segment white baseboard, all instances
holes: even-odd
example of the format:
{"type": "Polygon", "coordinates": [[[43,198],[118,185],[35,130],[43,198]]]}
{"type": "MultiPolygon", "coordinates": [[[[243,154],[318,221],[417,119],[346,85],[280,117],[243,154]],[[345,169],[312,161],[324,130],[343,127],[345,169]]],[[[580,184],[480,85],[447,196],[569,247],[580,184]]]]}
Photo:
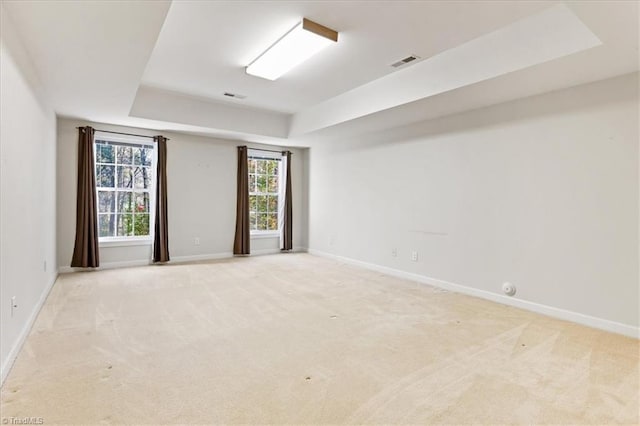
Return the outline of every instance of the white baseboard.
{"type": "MultiPolygon", "coordinates": [[[[169,263],[177,263],[197,261],[222,259],[235,257],[232,252],[223,252],[225,253],[206,254],[202,255],[182,256],[177,256],[173,257],[169,263]]],[[[282,250],[275,248],[252,250],[250,256],[257,256],[275,254],[280,254],[282,250]]],[[[295,252],[306,252],[306,248],[298,247],[293,250],[295,252]]]]}
{"type": "MultiPolygon", "coordinates": [[[[269,249],[251,250],[251,255],[257,255],[255,256],[262,255],[277,254],[282,253],[281,249],[277,248],[273,248],[275,249],[269,249]]],[[[284,253],[294,253],[307,252],[307,248],[305,247],[295,247],[290,251],[284,253]]]]}
{"type": "Polygon", "coordinates": [[[218,253],[197,255],[179,256],[172,256],[169,264],[178,263],[192,262],[196,261],[213,260],[229,258],[233,257],[233,252],[225,252],[223,253],[218,253]]]}
{"type": "MultiPolygon", "coordinates": [[[[150,260],[134,260],[132,261],[126,261],[101,263],[100,267],[96,268],[76,268],[68,266],[59,266],[58,271],[62,273],[76,272],[131,267],[152,265],[154,263],[150,260]]],[[[232,252],[225,252],[221,253],[217,253],[196,255],[178,256],[172,256],[169,264],[220,259],[231,258],[235,256],[232,252]]],[[[281,249],[263,249],[259,250],[252,250],[251,255],[255,256],[281,253],[281,249]]],[[[293,252],[306,252],[308,248],[304,247],[295,247],[293,252]]]]}
{"type": "Polygon", "coordinates": [[[611,332],[635,338],[640,338],[640,328],[625,324],[558,308],[490,292],[421,275],[374,264],[313,249],[308,249],[310,254],[337,260],[389,275],[414,281],[455,292],[464,294],[535,312],[552,317],[611,332]]]}
{"type": "Polygon", "coordinates": [[[131,261],[107,262],[101,263],[98,268],[81,268],[66,266],[59,266],[58,269],[59,273],[79,272],[110,269],[143,266],[147,265],[152,264],[151,260],[133,260],[131,261]]]}
{"type": "Polygon", "coordinates": [[[9,373],[32,328],[32,327],[54,284],[58,277],[58,272],[56,272],[50,282],[46,286],[40,297],[19,334],[16,342],[15,342],[8,355],[1,367],[0,376],[0,386],[3,384],[9,373]]]}
{"type": "Polygon", "coordinates": [[[257,256],[274,254],[281,253],[281,250],[278,248],[269,248],[267,249],[263,249],[251,250],[250,256],[257,256]]]}

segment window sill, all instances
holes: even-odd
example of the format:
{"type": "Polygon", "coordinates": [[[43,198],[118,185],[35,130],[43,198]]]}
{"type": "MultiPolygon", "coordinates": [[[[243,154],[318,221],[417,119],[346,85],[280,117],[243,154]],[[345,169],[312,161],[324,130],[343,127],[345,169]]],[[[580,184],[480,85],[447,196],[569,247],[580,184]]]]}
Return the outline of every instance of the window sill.
{"type": "Polygon", "coordinates": [[[250,235],[250,239],[259,239],[276,238],[280,238],[280,234],[278,230],[277,232],[267,232],[251,233],[250,235]]]}
{"type": "Polygon", "coordinates": [[[99,247],[110,247],[133,246],[148,246],[152,245],[153,241],[152,239],[120,239],[122,240],[116,239],[111,239],[113,240],[99,241],[99,247]]]}

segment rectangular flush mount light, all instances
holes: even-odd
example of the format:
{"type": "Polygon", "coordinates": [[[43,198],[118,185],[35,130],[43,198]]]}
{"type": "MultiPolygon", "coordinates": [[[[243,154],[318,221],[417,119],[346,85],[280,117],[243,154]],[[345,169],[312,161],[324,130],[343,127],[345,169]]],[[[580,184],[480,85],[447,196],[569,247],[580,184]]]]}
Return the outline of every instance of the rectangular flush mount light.
{"type": "Polygon", "coordinates": [[[337,32],[305,18],[294,27],[251,63],[246,69],[246,73],[271,80],[275,80],[284,74],[320,51],[327,46],[337,41],[338,37],[337,32]]]}

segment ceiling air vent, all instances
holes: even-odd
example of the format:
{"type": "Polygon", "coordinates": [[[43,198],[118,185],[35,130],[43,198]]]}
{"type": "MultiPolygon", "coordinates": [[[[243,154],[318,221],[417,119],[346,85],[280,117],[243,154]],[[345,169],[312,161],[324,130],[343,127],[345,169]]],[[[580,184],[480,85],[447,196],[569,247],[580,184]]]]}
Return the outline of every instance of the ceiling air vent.
{"type": "Polygon", "coordinates": [[[246,97],[247,96],[235,93],[228,92],[224,92],[224,96],[233,98],[238,99],[245,99],[246,97]]]}
{"type": "Polygon", "coordinates": [[[416,60],[420,58],[419,56],[415,55],[411,55],[398,61],[390,65],[393,67],[396,68],[403,66],[416,60]]]}

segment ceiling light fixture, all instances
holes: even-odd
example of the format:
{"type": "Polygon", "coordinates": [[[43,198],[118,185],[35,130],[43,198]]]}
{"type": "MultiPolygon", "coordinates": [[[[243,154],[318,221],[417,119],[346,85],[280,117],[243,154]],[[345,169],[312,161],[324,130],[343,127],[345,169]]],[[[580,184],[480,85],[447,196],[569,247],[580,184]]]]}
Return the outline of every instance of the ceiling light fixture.
{"type": "Polygon", "coordinates": [[[275,80],[284,74],[320,51],[327,46],[337,41],[339,33],[305,18],[290,30],[250,64],[246,68],[246,73],[270,80],[275,80]]]}

